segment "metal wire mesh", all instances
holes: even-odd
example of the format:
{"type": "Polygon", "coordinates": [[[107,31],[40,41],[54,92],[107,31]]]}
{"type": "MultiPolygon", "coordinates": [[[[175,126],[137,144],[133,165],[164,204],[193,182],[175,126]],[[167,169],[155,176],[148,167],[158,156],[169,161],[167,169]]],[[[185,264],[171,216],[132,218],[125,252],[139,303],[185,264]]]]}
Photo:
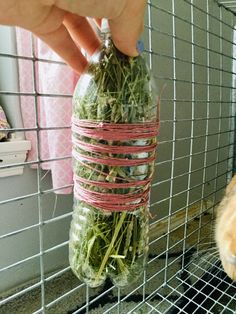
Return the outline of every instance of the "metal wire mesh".
{"type": "Polygon", "coordinates": [[[230,0],[232,1],[224,0],[220,0],[218,1],[220,5],[221,4],[227,9],[232,10],[230,11],[235,12],[236,6],[235,1],[230,0]]]}
{"type": "MultiPolygon", "coordinates": [[[[212,0],[158,0],[148,0],[144,37],[146,57],[160,90],[165,85],[161,106],[161,131],[150,208],[153,217],[150,221],[150,251],[147,269],[142,277],[137,283],[126,289],[117,289],[108,281],[103,288],[91,289],[81,283],[71,274],[67,259],[68,233],[72,210],[72,197],[59,195],[55,196],[49,173],[39,168],[32,170],[31,165],[51,161],[70,158],[70,156],[60,156],[55,159],[42,160],[39,149],[37,160],[23,163],[25,173],[21,176],[1,179],[1,217],[0,246],[1,251],[0,274],[1,290],[0,313],[184,313],[234,313],[236,306],[235,298],[236,292],[235,285],[226,277],[215,254],[214,239],[214,223],[215,209],[221,198],[225,187],[235,168],[235,99],[234,95],[235,83],[234,64],[236,60],[234,36],[235,15],[229,8],[233,8],[233,1],[220,1],[225,4],[212,0]],[[30,187],[24,182],[30,180],[30,187]]],[[[22,59],[27,60],[32,65],[33,90],[27,93],[0,84],[0,94],[2,102],[15,101],[21,96],[33,97],[36,110],[39,97],[62,98],[72,98],[70,94],[56,93],[43,93],[38,90],[36,79],[36,64],[40,62],[65,66],[62,62],[37,58],[32,42],[32,56],[17,55],[14,51],[0,50],[0,61],[8,64],[22,59]]],[[[13,127],[8,131],[19,133],[33,131],[37,133],[38,147],[40,142],[39,131],[42,130],[37,115],[35,128],[13,127]]],[[[64,129],[70,126],[42,128],[46,130],[64,129]]],[[[0,169],[15,167],[15,163],[4,166],[0,165],[0,169]]]]}

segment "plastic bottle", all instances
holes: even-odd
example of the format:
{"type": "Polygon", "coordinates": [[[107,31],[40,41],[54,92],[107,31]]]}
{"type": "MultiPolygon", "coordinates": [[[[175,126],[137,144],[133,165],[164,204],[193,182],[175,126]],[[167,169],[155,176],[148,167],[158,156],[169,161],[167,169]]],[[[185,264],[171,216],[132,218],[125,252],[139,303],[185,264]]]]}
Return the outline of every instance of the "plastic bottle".
{"type": "Polygon", "coordinates": [[[75,89],[73,100],[73,150],[74,180],[75,184],[74,193],[74,207],[70,233],[69,250],[69,258],[71,267],[76,276],[91,287],[100,286],[108,276],[116,286],[122,287],[132,283],[142,274],[146,263],[148,247],[149,211],[149,188],[154,169],[158,112],[155,88],[144,59],[141,55],[133,58],[124,55],[116,49],[112,41],[107,21],[102,26],[102,47],[92,58],[86,73],[81,76],[75,89]]]}

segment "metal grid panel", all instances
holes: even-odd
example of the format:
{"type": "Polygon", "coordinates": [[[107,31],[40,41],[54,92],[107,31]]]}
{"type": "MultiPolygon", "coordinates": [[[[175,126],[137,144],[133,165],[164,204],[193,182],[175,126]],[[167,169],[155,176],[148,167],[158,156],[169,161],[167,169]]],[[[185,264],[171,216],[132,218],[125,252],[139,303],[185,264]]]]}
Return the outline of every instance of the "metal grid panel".
{"type": "MultiPolygon", "coordinates": [[[[32,162],[24,162],[25,170],[24,176],[15,181],[15,192],[3,190],[0,201],[4,220],[0,235],[1,251],[5,257],[1,263],[0,276],[2,295],[0,302],[0,313],[191,313],[215,313],[218,309],[231,311],[235,310],[233,300],[236,292],[235,287],[222,272],[215,253],[213,241],[214,211],[222,196],[223,190],[234,169],[235,99],[232,92],[235,85],[233,64],[236,60],[236,56],[232,52],[235,45],[233,40],[234,14],[213,0],[163,0],[159,1],[149,0],[148,4],[144,37],[147,59],[160,90],[165,85],[161,107],[161,132],[159,143],[156,176],[152,185],[151,212],[154,217],[150,222],[150,254],[147,268],[142,278],[134,285],[126,289],[116,289],[109,281],[100,289],[90,289],[80,282],[71,274],[67,260],[68,230],[71,217],[72,201],[70,196],[55,196],[48,172],[43,171],[40,167],[35,170],[30,169],[30,165],[54,160],[42,160],[38,146],[38,159],[32,162]],[[193,291],[201,292],[209,302],[193,298],[193,291]],[[27,251],[23,242],[31,237],[33,242],[31,249],[27,251]],[[34,186],[29,189],[19,187],[25,185],[25,180],[32,180],[34,186]],[[35,275],[26,280],[22,274],[29,272],[35,275]],[[8,283],[10,277],[12,279],[6,292],[3,284],[8,283]],[[19,253],[7,256],[9,249],[19,253]],[[9,211],[18,212],[16,217],[9,215],[9,211]],[[32,219],[24,218],[32,212],[32,219]],[[218,281],[211,284],[212,276],[218,281]],[[65,234],[59,236],[63,229],[65,234]],[[222,293],[213,294],[215,290],[222,293]]],[[[16,88],[4,88],[0,86],[0,94],[3,100],[12,99],[16,102],[20,95],[33,98],[37,110],[39,97],[66,98],[73,95],[43,93],[38,90],[36,79],[36,66],[39,61],[52,65],[56,64],[65,65],[54,60],[39,59],[34,51],[34,46],[32,41],[32,56],[20,56],[12,51],[0,51],[0,61],[7,64],[21,59],[28,60],[32,67],[34,86],[31,92],[21,92],[16,88]]],[[[42,130],[36,117],[37,122],[34,128],[13,127],[10,131],[24,132],[35,131],[40,145],[39,131],[42,130]]],[[[1,179],[2,188],[14,186],[14,178],[1,179]]],[[[55,159],[68,159],[70,156],[59,156],[55,159]]],[[[55,126],[43,130],[56,130],[55,126]]]]}
{"type": "Polygon", "coordinates": [[[236,1],[234,0],[219,0],[220,5],[221,4],[226,8],[232,11],[232,12],[236,12],[236,1]]]}

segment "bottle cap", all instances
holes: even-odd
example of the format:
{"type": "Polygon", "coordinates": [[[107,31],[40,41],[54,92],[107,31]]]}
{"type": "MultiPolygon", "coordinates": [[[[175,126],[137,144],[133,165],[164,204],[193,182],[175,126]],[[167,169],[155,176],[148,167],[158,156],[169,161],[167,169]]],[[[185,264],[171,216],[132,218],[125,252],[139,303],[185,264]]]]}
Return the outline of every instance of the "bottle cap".
{"type": "Polygon", "coordinates": [[[101,28],[101,32],[104,33],[109,33],[110,31],[110,29],[108,21],[106,18],[104,18],[102,19],[101,28]]]}

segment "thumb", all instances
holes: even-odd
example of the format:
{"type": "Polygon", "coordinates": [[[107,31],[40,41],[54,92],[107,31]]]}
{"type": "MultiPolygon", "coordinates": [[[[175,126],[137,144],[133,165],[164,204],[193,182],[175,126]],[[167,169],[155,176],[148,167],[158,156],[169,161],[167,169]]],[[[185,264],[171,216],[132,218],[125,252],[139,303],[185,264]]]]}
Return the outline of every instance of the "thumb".
{"type": "Polygon", "coordinates": [[[132,56],[137,56],[140,52],[137,46],[139,39],[144,27],[144,17],[146,1],[144,0],[128,0],[126,6],[120,15],[114,19],[109,20],[109,23],[111,31],[112,38],[115,45],[120,51],[127,55],[132,56]]]}

